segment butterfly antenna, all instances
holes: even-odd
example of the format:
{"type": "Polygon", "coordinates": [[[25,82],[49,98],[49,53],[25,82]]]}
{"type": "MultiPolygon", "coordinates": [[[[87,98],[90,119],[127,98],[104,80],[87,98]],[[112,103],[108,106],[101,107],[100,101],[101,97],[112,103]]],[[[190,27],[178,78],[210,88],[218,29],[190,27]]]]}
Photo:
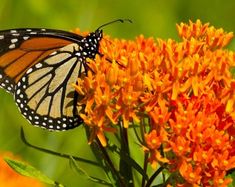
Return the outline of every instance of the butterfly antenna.
{"type": "Polygon", "coordinates": [[[98,27],[96,30],[100,30],[102,28],[106,26],[117,22],[121,22],[122,23],[127,22],[132,23],[132,20],[128,19],[117,19],[112,21],[111,21],[104,24],[98,27]]]}

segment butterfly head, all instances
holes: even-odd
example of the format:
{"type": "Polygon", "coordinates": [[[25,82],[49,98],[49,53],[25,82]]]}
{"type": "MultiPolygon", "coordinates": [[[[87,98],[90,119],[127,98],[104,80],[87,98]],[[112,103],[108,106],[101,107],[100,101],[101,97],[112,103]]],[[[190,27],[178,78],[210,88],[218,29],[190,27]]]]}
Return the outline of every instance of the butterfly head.
{"type": "Polygon", "coordinates": [[[100,42],[103,37],[103,31],[101,30],[97,30],[94,32],[92,32],[87,36],[83,39],[82,44],[83,50],[86,52],[82,54],[86,54],[85,57],[88,58],[86,57],[94,59],[96,54],[99,54],[99,50],[100,42]]]}
{"type": "Polygon", "coordinates": [[[94,31],[96,32],[92,32],[87,36],[83,39],[80,45],[80,49],[82,50],[83,58],[90,58],[94,59],[96,54],[100,54],[99,51],[100,41],[101,41],[103,37],[103,33],[102,28],[108,25],[112,24],[116,22],[121,22],[123,23],[125,21],[132,22],[131,20],[127,19],[118,19],[104,24],[99,27],[94,31]]]}

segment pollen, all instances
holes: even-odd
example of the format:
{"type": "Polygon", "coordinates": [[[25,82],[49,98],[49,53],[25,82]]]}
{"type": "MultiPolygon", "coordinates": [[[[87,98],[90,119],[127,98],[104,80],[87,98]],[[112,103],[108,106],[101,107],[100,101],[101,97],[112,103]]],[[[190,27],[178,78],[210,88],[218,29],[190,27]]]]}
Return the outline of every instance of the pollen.
{"type": "Polygon", "coordinates": [[[178,149],[180,152],[184,150],[185,149],[181,146],[179,146],[178,149]]]}
{"type": "Polygon", "coordinates": [[[221,144],[221,140],[220,139],[216,139],[215,142],[218,146],[219,145],[221,144]]]}
{"type": "Polygon", "coordinates": [[[190,173],[189,176],[192,180],[193,179],[195,178],[195,174],[194,173],[190,173]]]}

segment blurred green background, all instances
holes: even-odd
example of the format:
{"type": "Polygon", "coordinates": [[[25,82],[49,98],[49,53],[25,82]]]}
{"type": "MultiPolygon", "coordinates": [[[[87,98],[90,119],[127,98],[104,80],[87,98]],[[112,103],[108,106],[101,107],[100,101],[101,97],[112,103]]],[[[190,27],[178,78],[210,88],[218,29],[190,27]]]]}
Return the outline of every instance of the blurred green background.
{"type": "MultiPolygon", "coordinates": [[[[188,20],[193,20],[200,19],[204,22],[209,22],[216,27],[221,27],[228,31],[235,31],[235,1],[231,0],[225,0],[221,1],[217,0],[210,1],[200,0],[194,1],[180,0],[167,0],[169,1],[159,0],[95,0],[49,0],[0,0],[0,30],[4,29],[26,27],[38,27],[71,30],[75,28],[79,28],[83,31],[93,31],[102,24],[118,18],[128,18],[132,20],[134,24],[114,24],[104,28],[104,32],[114,37],[133,39],[140,34],[147,36],[178,39],[175,24],[182,22],[188,22],[188,20]]],[[[101,186],[92,183],[77,175],[75,171],[71,169],[67,160],[46,154],[25,146],[20,139],[20,127],[23,126],[28,138],[33,144],[65,153],[93,159],[92,155],[84,135],[84,128],[80,127],[66,132],[50,132],[32,126],[20,115],[11,95],[0,89],[0,151],[11,151],[21,156],[26,160],[52,178],[60,182],[69,187],[80,186],[101,186]]],[[[81,164],[89,174],[94,175],[98,173],[102,176],[102,172],[94,168],[81,164]]],[[[235,48],[234,41],[230,46],[230,50],[235,48]]]]}

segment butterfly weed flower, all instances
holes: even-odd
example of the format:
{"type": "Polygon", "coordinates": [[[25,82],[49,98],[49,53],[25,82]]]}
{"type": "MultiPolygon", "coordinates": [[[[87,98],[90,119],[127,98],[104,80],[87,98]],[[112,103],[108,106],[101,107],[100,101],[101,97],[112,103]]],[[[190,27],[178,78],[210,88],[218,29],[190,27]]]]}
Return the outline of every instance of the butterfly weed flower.
{"type": "MultiPolygon", "coordinates": [[[[229,171],[235,168],[234,134],[235,111],[234,94],[235,82],[229,69],[235,66],[235,53],[225,48],[233,37],[233,33],[228,33],[221,29],[217,29],[207,23],[203,24],[199,19],[195,22],[177,24],[177,28],[181,41],[146,38],[142,35],[138,36],[135,40],[113,39],[106,35],[101,42],[100,52],[103,56],[97,55],[95,59],[88,62],[89,70],[86,78],[78,78],[76,90],[83,98],[79,101],[78,105],[84,104],[85,108],[80,115],[91,131],[90,143],[97,137],[104,147],[109,145],[105,135],[118,132],[120,125],[127,129],[135,129],[137,138],[145,156],[145,163],[149,163],[155,171],[164,166],[168,179],[157,181],[149,174],[151,182],[143,180],[143,184],[150,185],[153,181],[157,184],[164,183],[169,185],[184,186],[226,186],[233,180],[226,176],[229,171]]],[[[146,167],[144,172],[148,173],[146,167]]]]}

